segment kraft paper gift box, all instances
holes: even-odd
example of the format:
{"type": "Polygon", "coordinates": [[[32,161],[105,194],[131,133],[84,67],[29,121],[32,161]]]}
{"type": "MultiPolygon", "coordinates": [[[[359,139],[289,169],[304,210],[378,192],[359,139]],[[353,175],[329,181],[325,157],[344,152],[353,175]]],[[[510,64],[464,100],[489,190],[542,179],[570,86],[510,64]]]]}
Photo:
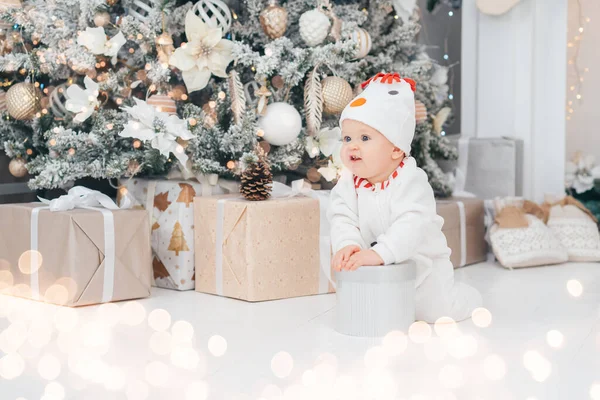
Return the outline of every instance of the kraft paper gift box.
{"type": "Polygon", "coordinates": [[[328,226],[325,215],[329,191],[313,191],[313,195],[322,199],[302,196],[269,199],[265,201],[248,201],[235,195],[194,198],[196,257],[196,291],[251,301],[262,301],[334,292],[330,282],[331,272],[330,263],[331,251],[328,226]]]}
{"type": "Polygon", "coordinates": [[[207,180],[202,183],[189,180],[156,180],[133,178],[122,182],[124,189],[118,191],[120,200],[126,194],[137,208],[144,208],[151,211],[151,239],[153,254],[153,285],[159,287],[180,290],[193,290],[195,286],[194,251],[194,223],[193,200],[195,196],[219,194],[223,194],[233,189],[230,181],[215,180],[210,184],[207,180]]]}
{"type": "Polygon", "coordinates": [[[444,224],[442,230],[446,237],[448,245],[452,251],[451,258],[452,265],[456,268],[484,261],[487,259],[487,243],[485,239],[486,230],[485,223],[485,216],[484,201],[479,199],[461,198],[453,198],[446,200],[437,200],[437,214],[444,218],[444,224]]]}
{"type": "Polygon", "coordinates": [[[146,211],[136,210],[76,209],[68,211],[51,211],[41,203],[0,205],[0,219],[3,227],[0,231],[0,268],[10,271],[2,274],[3,293],[68,306],[80,306],[146,297],[150,295],[151,281],[151,256],[149,219],[146,211]]]}
{"type": "Polygon", "coordinates": [[[446,161],[440,163],[444,170],[455,173],[455,195],[460,196],[466,192],[472,194],[481,199],[493,199],[497,197],[516,196],[521,196],[523,192],[523,168],[524,153],[522,140],[508,137],[488,138],[466,138],[458,136],[448,136],[449,141],[458,148],[458,160],[450,162],[446,161]]]}

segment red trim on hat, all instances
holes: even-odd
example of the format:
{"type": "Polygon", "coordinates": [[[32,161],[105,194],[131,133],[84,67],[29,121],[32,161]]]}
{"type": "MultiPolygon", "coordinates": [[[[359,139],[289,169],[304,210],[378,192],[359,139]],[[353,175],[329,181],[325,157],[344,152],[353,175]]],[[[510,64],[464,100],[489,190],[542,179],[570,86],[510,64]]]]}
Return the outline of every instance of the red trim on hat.
{"type": "Polygon", "coordinates": [[[399,83],[402,79],[410,85],[413,92],[416,92],[416,83],[413,79],[407,78],[401,78],[399,73],[379,73],[374,76],[361,84],[361,89],[365,89],[370,83],[375,82],[379,79],[381,83],[392,84],[396,82],[399,83]]]}

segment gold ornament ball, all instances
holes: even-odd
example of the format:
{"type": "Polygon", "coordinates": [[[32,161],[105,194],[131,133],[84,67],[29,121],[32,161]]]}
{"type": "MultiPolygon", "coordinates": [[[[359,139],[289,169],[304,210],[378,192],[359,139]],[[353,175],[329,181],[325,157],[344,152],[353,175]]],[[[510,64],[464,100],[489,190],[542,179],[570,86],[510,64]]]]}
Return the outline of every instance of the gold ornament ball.
{"type": "Polygon", "coordinates": [[[287,28],[288,14],[286,9],[277,4],[277,1],[273,0],[269,2],[269,6],[262,11],[259,18],[263,30],[268,37],[272,39],[275,39],[283,36],[287,28]]]}
{"type": "Polygon", "coordinates": [[[421,101],[417,100],[415,102],[415,114],[416,122],[419,123],[425,122],[427,118],[427,110],[425,106],[421,101]]]}
{"type": "Polygon", "coordinates": [[[109,24],[110,22],[110,14],[106,11],[98,11],[94,16],[94,23],[96,27],[103,27],[109,24]]]}
{"type": "Polygon", "coordinates": [[[6,105],[10,116],[17,120],[31,120],[40,109],[41,94],[37,88],[31,83],[18,83],[10,88],[6,94],[6,105]]]}
{"type": "Polygon", "coordinates": [[[149,97],[146,103],[156,108],[160,112],[164,112],[170,115],[175,115],[177,112],[176,102],[170,97],[166,95],[160,94],[156,94],[149,97]]]}
{"type": "Polygon", "coordinates": [[[334,76],[330,76],[323,79],[322,84],[323,106],[323,111],[327,114],[336,114],[341,113],[346,106],[350,103],[354,96],[352,88],[347,81],[339,77],[334,76]]]}
{"type": "Polygon", "coordinates": [[[15,158],[10,161],[9,166],[9,170],[11,174],[15,177],[19,178],[23,177],[27,174],[26,163],[22,158],[15,158]]]}

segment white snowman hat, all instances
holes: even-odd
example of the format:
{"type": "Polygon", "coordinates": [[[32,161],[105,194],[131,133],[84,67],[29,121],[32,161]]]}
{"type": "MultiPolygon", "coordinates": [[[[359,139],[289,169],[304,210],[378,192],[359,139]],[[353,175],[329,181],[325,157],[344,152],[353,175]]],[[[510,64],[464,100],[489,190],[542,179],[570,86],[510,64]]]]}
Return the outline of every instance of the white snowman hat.
{"type": "Polygon", "coordinates": [[[377,130],[408,156],[410,152],[416,126],[414,93],[416,89],[416,83],[412,79],[402,78],[398,73],[378,74],[362,84],[364,91],[350,102],[342,112],[339,123],[341,128],[343,120],[350,119],[361,122],[377,130]]]}

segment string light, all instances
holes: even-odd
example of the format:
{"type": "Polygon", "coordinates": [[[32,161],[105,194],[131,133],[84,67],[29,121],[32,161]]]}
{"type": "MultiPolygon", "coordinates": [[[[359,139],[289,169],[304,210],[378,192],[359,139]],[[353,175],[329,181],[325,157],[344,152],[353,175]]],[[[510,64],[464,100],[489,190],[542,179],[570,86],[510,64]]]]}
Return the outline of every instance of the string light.
{"type": "MultiPolygon", "coordinates": [[[[581,0],[577,0],[578,26],[576,35],[573,37],[573,41],[569,41],[567,44],[568,49],[572,49],[568,62],[569,68],[573,68],[575,77],[574,86],[573,84],[569,86],[570,91],[574,92],[576,100],[581,101],[582,99],[582,84],[585,80],[582,76],[582,71],[578,64],[582,41],[583,41],[585,29],[584,26],[585,23],[590,23],[591,19],[589,17],[584,19],[581,0]]],[[[574,112],[572,99],[568,99],[567,116],[567,121],[571,121],[571,116],[574,112]]],[[[590,70],[587,67],[583,70],[586,74],[590,70]]]]}

